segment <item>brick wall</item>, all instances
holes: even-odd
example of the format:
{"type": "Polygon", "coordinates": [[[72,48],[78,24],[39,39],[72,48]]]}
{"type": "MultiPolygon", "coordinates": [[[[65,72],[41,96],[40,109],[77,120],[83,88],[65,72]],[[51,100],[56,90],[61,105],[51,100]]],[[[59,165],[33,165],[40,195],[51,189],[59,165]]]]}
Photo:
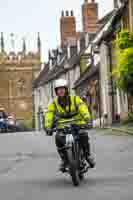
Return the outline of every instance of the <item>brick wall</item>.
{"type": "Polygon", "coordinates": [[[74,16],[72,10],[70,14],[67,10],[65,14],[62,10],[62,15],[60,20],[60,24],[61,40],[61,46],[64,46],[68,39],[71,38],[76,38],[77,33],[76,32],[76,20],[74,16]]]}
{"type": "Polygon", "coordinates": [[[88,32],[92,33],[96,32],[98,28],[98,23],[97,25],[98,19],[98,4],[94,2],[96,1],[92,0],[93,1],[89,3],[87,0],[85,0],[84,4],[82,6],[82,16],[83,30],[84,32],[88,32]]]}

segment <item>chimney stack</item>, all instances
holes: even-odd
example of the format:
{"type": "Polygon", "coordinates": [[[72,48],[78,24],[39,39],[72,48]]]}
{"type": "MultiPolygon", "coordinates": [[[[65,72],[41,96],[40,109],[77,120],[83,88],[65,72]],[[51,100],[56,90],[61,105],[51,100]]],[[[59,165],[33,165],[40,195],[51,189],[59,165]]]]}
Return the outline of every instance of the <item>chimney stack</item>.
{"type": "Polygon", "coordinates": [[[67,40],[68,42],[70,38],[76,38],[77,35],[76,30],[76,21],[73,11],[70,11],[70,15],[68,10],[67,12],[66,10],[65,15],[64,17],[64,11],[62,11],[62,15],[60,19],[60,25],[61,41],[61,47],[63,47],[67,45],[67,40]]]}
{"type": "Polygon", "coordinates": [[[114,0],[114,8],[118,8],[118,0],[114,0]]]}
{"type": "Polygon", "coordinates": [[[84,4],[82,6],[82,14],[83,28],[83,32],[94,33],[97,31],[98,27],[98,4],[94,1],[96,0],[91,0],[91,2],[88,2],[88,0],[85,0],[84,4]]]}

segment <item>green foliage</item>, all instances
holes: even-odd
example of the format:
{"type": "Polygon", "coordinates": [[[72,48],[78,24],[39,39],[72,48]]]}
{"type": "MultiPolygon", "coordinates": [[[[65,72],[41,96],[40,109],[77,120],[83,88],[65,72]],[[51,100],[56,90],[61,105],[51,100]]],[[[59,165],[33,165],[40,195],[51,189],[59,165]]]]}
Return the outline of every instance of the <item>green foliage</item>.
{"type": "Polygon", "coordinates": [[[87,65],[88,57],[85,56],[87,55],[81,55],[80,60],[80,69],[82,74],[87,68],[87,65]]]}
{"type": "Polygon", "coordinates": [[[123,120],[121,123],[124,125],[128,125],[129,123],[133,123],[133,112],[129,112],[128,115],[127,119],[123,120]]]}
{"type": "Polygon", "coordinates": [[[132,122],[133,122],[133,112],[130,112],[128,115],[128,119],[132,122]]]}
{"type": "Polygon", "coordinates": [[[117,77],[117,86],[121,89],[130,94],[133,95],[133,34],[127,31],[124,31],[120,33],[118,37],[117,42],[119,49],[119,53],[117,59],[118,67],[117,65],[117,70],[113,72],[117,77]]]}
{"type": "Polygon", "coordinates": [[[128,48],[124,50],[123,53],[121,53],[118,63],[118,68],[119,72],[118,70],[119,78],[117,84],[119,87],[120,88],[124,90],[125,91],[129,91],[131,94],[133,91],[133,48],[128,48]]]}
{"type": "Polygon", "coordinates": [[[132,33],[127,30],[125,30],[119,33],[116,41],[119,48],[119,49],[123,50],[127,48],[133,47],[133,33],[132,33]]]}
{"type": "Polygon", "coordinates": [[[32,121],[34,120],[31,119],[26,120],[24,121],[24,125],[26,129],[32,129],[32,121]]]}

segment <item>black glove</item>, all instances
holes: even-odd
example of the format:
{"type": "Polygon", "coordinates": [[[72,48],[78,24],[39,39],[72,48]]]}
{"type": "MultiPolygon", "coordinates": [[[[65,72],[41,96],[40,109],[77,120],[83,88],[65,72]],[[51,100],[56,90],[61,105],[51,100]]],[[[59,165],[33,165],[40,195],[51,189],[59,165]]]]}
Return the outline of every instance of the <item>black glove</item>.
{"type": "Polygon", "coordinates": [[[46,129],[46,135],[51,136],[53,135],[53,133],[52,129],[46,129]]]}

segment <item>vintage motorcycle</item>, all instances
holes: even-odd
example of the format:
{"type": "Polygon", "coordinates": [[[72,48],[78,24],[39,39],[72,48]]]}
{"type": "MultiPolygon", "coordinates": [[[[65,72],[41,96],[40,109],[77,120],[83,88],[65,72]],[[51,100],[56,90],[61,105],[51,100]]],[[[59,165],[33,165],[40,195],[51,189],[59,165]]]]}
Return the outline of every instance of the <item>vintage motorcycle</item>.
{"type": "MultiPolygon", "coordinates": [[[[79,140],[80,142],[80,132],[81,126],[77,125],[76,125],[72,122],[75,121],[76,120],[71,121],[63,123],[64,127],[62,132],[61,132],[62,136],[65,136],[65,146],[62,148],[66,151],[67,159],[67,167],[65,171],[62,172],[70,175],[74,186],[79,186],[80,182],[80,181],[84,179],[84,174],[87,173],[87,172],[90,167],[85,158],[82,147],[81,146],[79,140]]],[[[54,132],[58,132],[60,131],[58,128],[54,128],[54,132]]],[[[81,127],[84,128],[86,127],[81,127]]]]}

